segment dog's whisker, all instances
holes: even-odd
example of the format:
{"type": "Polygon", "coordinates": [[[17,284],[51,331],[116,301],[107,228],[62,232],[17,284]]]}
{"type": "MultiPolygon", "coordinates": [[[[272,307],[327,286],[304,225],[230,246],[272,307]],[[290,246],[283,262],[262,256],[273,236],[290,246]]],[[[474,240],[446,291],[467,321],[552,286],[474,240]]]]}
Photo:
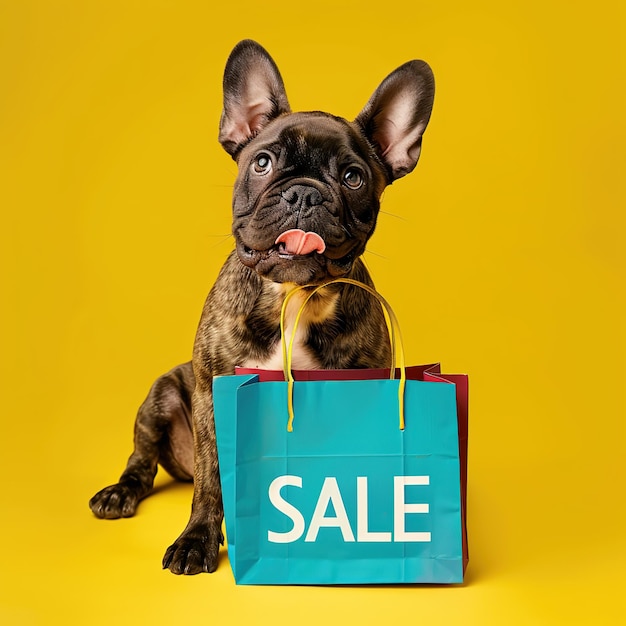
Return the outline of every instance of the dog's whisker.
{"type": "Polygon", "coordinates": [[[210,245],[210,249],[214,249],[222,245],[226,242],[230,240],[232,237],[229,233],[229,235],[223,236],[220,240],[216,242],[211,246],[210,245]]]}
{"type": "Polygon", "coordinates": [[[379,213],[391,217],[401,220],[405,222],[409,222],[409,220],[403,216],[402,216],[392,213],[386,211],[380,210],[379,213]]]}
{"type": "Polygon", "coordinates": [[[375,252],[369,249],[366,249],[365,254],[368,255],[366,254],[372,255],[385,260],[389,260],[389,257],[375,252]]]}

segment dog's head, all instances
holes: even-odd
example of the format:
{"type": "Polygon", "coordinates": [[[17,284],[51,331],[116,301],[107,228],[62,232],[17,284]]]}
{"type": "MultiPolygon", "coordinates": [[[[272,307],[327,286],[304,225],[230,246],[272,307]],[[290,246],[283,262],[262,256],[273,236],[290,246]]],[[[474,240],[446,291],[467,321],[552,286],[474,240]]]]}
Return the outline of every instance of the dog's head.
{"type": "Polygon", "coordinates": [[[322,112],[291,113],[281,76],[273,60],[261,46],[252,41],[243,41],[235,47],[227,63],[224,78],[224,104],[219,137],[222,146],[238,163],[239,172],[233,194],[233,232],[240,261],[271,281],[304,284],[317,284],[349,274],[354,262],[363,252],[376,224],[381,194],[387,185],[413,170],[419,158],[423,134],[430,117],[434,95],[434,78],[427,63],[412,60],[398,68],[385,79],[353,122],[322,112]]]}

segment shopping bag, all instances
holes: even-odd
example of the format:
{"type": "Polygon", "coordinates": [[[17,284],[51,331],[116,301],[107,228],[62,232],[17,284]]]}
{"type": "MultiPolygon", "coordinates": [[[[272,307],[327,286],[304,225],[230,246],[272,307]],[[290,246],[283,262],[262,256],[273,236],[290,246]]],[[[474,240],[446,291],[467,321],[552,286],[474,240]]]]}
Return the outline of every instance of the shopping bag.
{"type": "Polygon", "coordinates": [[[409,368],[401,368],[400,379],[392,378],[389,370],[326,371],[289,374],[290,380],[276,380],[278,375],[266,372],[217,377],[214,382],[214,406],[229,558],[237,584],[361,584],[384,583],[461,583],[467,559],[465,524],[465,499],[467,424],[467,378],[442,376],[437,365],[409,368]]]}

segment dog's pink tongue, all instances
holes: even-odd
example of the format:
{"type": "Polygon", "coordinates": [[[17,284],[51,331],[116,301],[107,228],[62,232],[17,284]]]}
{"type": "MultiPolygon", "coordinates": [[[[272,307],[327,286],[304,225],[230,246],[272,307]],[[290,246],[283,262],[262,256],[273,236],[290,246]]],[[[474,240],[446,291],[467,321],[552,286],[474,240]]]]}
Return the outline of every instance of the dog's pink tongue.
{"type": "Polygon", "coordinates": [[[311,232],[305,232],[299,229],[291,229],[283,233],[276,239],[275,244],[284,243],[287,254],[298,255],[306,255],[315,252],[322,254],[326,246],[324,241],[317,233],[311,232]]]}

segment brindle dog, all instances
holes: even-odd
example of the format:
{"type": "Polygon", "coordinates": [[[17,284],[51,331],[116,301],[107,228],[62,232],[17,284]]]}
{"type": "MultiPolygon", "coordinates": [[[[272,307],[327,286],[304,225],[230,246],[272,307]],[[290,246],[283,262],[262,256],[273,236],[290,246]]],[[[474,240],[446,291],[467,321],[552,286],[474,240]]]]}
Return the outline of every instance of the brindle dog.
{"type": "MultiPolygon", "coordinates": [[[[231,52],[224,74],[224,105],[218,140],[237,163],[239,172],[234,188],[232,232],[237,246],[226,261],[206,301],[196,337],[192,362],[180,365],[157,380],[138,413],[135,426],[134,450],[118,483],[101,490],[89,502],[94,515],[106,519],[133,516],[140,501],[150,493],[159,462],[174,478],[194,481],[192,512],[186,528],[166,553],[162,565],[178,575],[211,572],[217,568],[223,514],[212,405],[212,379],[216,375],[233,373],[236,365],[281,368],[279,316],[285,294],[295,285],[317,286],[338,277],[348,277],[373,285],[361,257],[375,226],[384,187],[413,170],[419,158],[423,134],[430,117],[434,95],[434,78],[426,62],[408,61],[384,79],[353,123],[324,112],[291,112],[280,73],[270,55],[256,42],[243,41],[231,52]]],[[[390,361],[387,332],[381,307],[361,289],[331,284],[313,298],[295,338],[294,368],[363,368],[384,366],[390,361]]],[[[298,301],[286,313],[292,320],[298,301]]]]}

